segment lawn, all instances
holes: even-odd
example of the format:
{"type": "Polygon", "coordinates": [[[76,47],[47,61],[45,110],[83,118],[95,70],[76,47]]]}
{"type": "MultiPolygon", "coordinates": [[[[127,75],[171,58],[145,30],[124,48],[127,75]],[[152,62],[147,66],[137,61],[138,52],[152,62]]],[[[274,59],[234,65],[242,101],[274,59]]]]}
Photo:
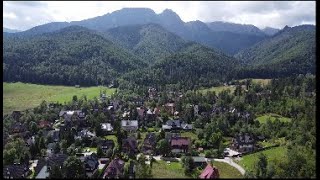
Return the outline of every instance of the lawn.
{"type": "Polygon", "coordinates": [[[275,160],[275,159],[280,160],[285,158],[286,156],[286,150],[287,150],[286,146],[278,146],[280,147],[276,147],[262,151],[247,155],[243,156],[239,162],[237,163],[240,165],[246,170],[250,170],[252,171],[256,162],[258,159],[258,154],[260,153],[264,153],[266,156],[268,160],[268,162],[275,160]]]}
{"type": "Polygon", "coordinates": [[[227,163],[214,161],[213,164],[213,165],[217,167],[219,171],[220,178],[244,178],[244,177],[237,169],[232,166],[228,164],[227,163]]]}
{"type": "Polygon", "coordinates": [[[289,118],[285,117],[272,113],[268,113],[270,114],[265,114],[255,119],[258,120],[262,125],[262,123],[266,123],[269,118],[272,122],[276,120],[277,117],[281,122],[289,122],[292,120],[289,118]]]}
{"type": "Polygon", "coordinates": [[[190,177],[189,177],[184,174],[184,170],[181,163],[179,162],[171,162],[169,166],[166,162],[167,161],[162,161],[155,161],[152,166],[152,174],[154,178],[171,178],[169,179],[176,178],[192,178],[190,177]]]}
{"type": "Polygon", "coordinates": [[[216,94],[218,94],[224,90],[228,90],[229,89],[231,93],[234,92],[235,88],[235,86],[217,86],[219,87],[214,87],[203,89],[198,90],[198,92],[202,93],[203,94],[207,93],[209,91],[215,91],[216,94]]]}
{"type": "MultiPolygon", "coordinates": [[[[259,83],[263,85],[263,86],[268,85],[271,81],[271,79],[252,79],[252,83],[256,83],[255,84],[259,83]]],[[[245,81],[247,79],[241,79],[243,80],[239,80],[239,82],[245,81]]]]}
{"type": "Polygon", "coordinates": [[[114,93],[116,89],[115,88],[99,87],[94,87],[76,88],[73,86],[62,86],[42,85],[23,83],[19,82],[15,83],[7,83],[3,82],[3,115],[10,113],[15,110],[24,110],[30,108],[36,107],[44,100],[51,102],[58,102],[62,103],[70,101],[75,94],[79,98],[84,95],[86,95],[88,99],[91,99],[99,96],[100,90],[106,90],[107,95],[110,95],[114,93]]]}
{"type": "Polygon", "coordinates": [[[189,131],[187,132],[183,132],[181,133],[181,137],[188,137],[192,139],[193,140],[198,140],[198,138],[197,134],[189,131]]]}

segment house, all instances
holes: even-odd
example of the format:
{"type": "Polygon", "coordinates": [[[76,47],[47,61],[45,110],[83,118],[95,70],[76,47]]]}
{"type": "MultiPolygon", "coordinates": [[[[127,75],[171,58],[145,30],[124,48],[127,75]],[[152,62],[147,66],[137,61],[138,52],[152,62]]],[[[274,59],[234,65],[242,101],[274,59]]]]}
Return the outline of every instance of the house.
{"type": "Polygon", "coordinates": [[[121,122],[121,126],[123,130],[128,131],[136,131],[138,128],[138,120],[122,120],[121,122]]]}
{"type": "Polygon", "coordinates": [[[214,166],[210,166],[212,165],[208,164],[199,177],[201,179],[215,179],[219,178],[219,172],[217,168],[214,166]]]}
{"type": "Polygon", "coordinates": [[[164,106],[165,110],[169,113],[173,115],[175,111],[175,103],[166,103],[164,106]]]}
{"type": "Polygon", "coordinates": [[[44,179],[48,177],[49,177],[49,175],[47,171],[46,160],[42,158],[43,159],[39,159],[37,162],[37,164],[34,168],[34,174],[36,175],[36,179],[44,179]]]}
{"type": "Polygon", "coordinates": [[[193,157],[194,164],[198,167],[204,168],[207,164],[207,162],[205,158],[206,157],[200,156],[193,156],[192,159],[193,157]]]}
{"type": "Polygon", "coordinates": [[[191,142],[190,144],[190,139],[187,137],[173,137],[175,138],[171,138],[171,144],[170,142],[171,148],[171,152],[175,153],[179,153],[184,152],[184,153],[189,151],[190,146],[191,142]]]}
{"type": "Polygon", "coordinates": [[[256,148],[256,141],[253,136],[248,133],[239,133],[237,136],[232,139],[232,144],[230,148],[237,151],[241,153],[251,152],[255,150],[256,148]]]}
{"type": "Polygon", "coordinates": [[[134,155],[137,151],[138,153],[137,145],[137,141],[135,137],[129,137],[127,138],[122,140],[122,150],[123,152],[128,154],[129,155],[134,155]]]}
{"type": "Polygon", "coordinates": [[[27,164],[14,164],[12,165],[8,165],[3,167],[3,178],[8,179],[18,179],[25,178],[27,177],[29,173],[29,169],[27,164]]]}
{"type": "Polygon", "coordinates": [[[104,153],[108,153],[106,152],[111,149],[112,151],[115,145],[113,141],[114,140],[101,140],[100,143],[101,148],[104,153]]]}
{"type": "Polygon", "coordinates": [[[98,168],[99,164],[98,159],[96,155],[97,154],[92,154],[90,155],[85,157],[84,161],[86,173],[88,177],[91,177],[95,172],[98,168]]]}
{"type": "Polygon", "coordinates": [[[92,132],[91,133],[88,129],[84,129],[77,133],[77,136],[75,136],[75,139],[82,139],[86,138],[90,139],[97,136],[96,135],[96,134],[92,132]]]}
{"type": "Polygon", "coordinates": [[[60,153],[58,154],[52,154],[52,156],[48,157],[47,164],[47,168],[50,173],[50,171],[54,165],[55,166],[62,168],[64,162],[67,160],[68,156],[68,155],[60,153]]]}
{"type": "Polygon", "coordinates": [[[145,138],[142,146],[142,149],[141,149],[144,154],[151,154],[153,153],[156,146],[156,138],[155,133],[148,133],[145,138]]]}
{"type": "Polygon", "coordinates": [[[63,117],[65,120],[66,121],[74,121],[78,122],[76,121],[82,122],[84,121],[86,116],[85,117],[85,113],[80,110],[76,110],[72,111],[60,111],[59,113],[59,117],[63,117]]]}
{"type": "Polygon", "coordinates": [[[52,123],[46,120],[41,120],[38,125],[39,128],[41,129],[45,128],[50,129],[52,127],[52,123]]]}
{"type": "Polygon", "coordinates": [[[141,120],[143,120],[145,116],[145,111],[146,111],[144,107],[138,107],[136,108],[138,113],[138,118],[141,120]]]}
{"type": "Polygon", "coordinates": [[[156,97],[157,93],[157,90],[154,88],[149,88],[148,90],[149,98],[154,99],[152,98],[156,97]]]}
{"type": "Polygon", "coordinates": [[[14,133],[22,133],[26,131],[27,129],[26,125],[21,123],[22,122],[18,122],[14,123],[11,127],[11,132],[14,133]]]}
{"type": "Polygon", "coordinates": [[[124,168],[125,162],[122,160],[118,158],[115,158],[115,159],[111,161],[107,167],[104,172],[103,179],[110,178],[122,178],[124,174],[124,168]]]}
{"type": "Polygon", "coordinates": [[[167,124],[162,125],[162,129],[165,130],[178,130],[176,129],[191,130],[192,128],[192,124],[188,124],[178,119],[179,120],[169,120],[165,123],[167,124]]]}
{"type": "Polygon", "coordinates": [[[112,127],[111,123],[101,123],[101,128],[104,132],[111,133],[113,130],[113,125],[112,127]]]}
{"type": "Polygon", "coordinates": [[[150,109],[148,109],[148,111],[146,113],[146,120],[149,121],[154,121],[156,117],[155,113],[153,113],[155,112],[150,109]]]}

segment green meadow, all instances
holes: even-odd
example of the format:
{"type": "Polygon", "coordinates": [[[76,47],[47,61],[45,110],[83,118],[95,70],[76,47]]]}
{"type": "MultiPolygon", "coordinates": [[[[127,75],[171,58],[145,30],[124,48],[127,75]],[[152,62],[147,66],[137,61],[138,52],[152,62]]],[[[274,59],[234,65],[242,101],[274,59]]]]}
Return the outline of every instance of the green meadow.
{"type": "Polygon", "coordinates": [[[62,103],[70,101],[75,94],[79,98],[84,95],[89,99],[99,96],[100,90],[105,90],[108,95],[113,94],[116,90],[116,88],[98,87],[99,86],[93,87],[83,87],[77,88],[73,86],[64,86],[42,85],[23,83],[19,82],[15,83],[7,83],[3,82],[3,115],[10,113],[15,110],[23,110],[35,107],[37,106],[44,100],[48,102],[58,102],[62,103]]]}

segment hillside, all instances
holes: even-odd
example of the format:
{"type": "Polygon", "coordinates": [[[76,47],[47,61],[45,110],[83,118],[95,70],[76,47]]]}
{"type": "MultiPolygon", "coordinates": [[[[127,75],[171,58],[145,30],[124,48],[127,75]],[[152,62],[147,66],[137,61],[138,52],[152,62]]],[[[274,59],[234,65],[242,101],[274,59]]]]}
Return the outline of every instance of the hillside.
{"type": "Polygon", "coordinates": [[[3,27],[3,32],[10,33],[15,33],[20,32],[20,30],[12,29],[3,27]]]}
{"type": "Polygon", "coordinates": [[[115,79],[117,75],[121,74],[145,65],[141,60],[131,53],[109,41],[89,29],[78,26],[72,26],[50,33],[28,37],[4,36],[3,72],[4,80],[8,82],[16,81],[47,84],[54,84],[73,85],[78,84],[87,86],[101,84],[110,84],[115,79]]]}
{"type": "Polygon", "coordinates": [[[213,22],[207,23],[208,27],[213,31],[223,31],[236,33],[252,35],[259,36],[266,36],[266,34],[261,30],[255,26],[254,25],[244,24],[230,23],[228,22],[217,21],[213,22]]]}
{"type": "Polygon", "coordinates": [[[41,34],[55,31],[69,26],[76,25],[84,27],[101,32],[104,32],[110,29],[124,26],[137,25],[143,25],[153,23],[161,26],[168,31],[177,35],[186,40],[194,41],[213,48],[217,48],[226,53],[232,55],[243,49],[248,47],[264,39],[267,36],[260,30],[252,25],[242,25],[229,23],[232,27],[228,27],[221,29],[224,31],[216,31],[211,29],[207,24],[200,21],[184,22],[181,19],[175,12],[169,9],[164,10],[161,14],[156,14],[153,10],[146,8],[125,8],[100,16],[80,21],[66,22],[54,22],[34,27],[24,32],[16,33],[20,36],[27,36],[41,34]],[[233,26],[236,26],[240,30],[235,30],[233,26]]]}
{"type": "Polygon", "coordinates": [[[234,56],[245,64],[251,66],[247,74],[243,74],[243,76],[248,76],[255,74],[255,76],[259,76],[262,78],[268,78],[265,76],[287,76],[291,74],[296,74],[315,73],[315,26],[311,25],[300,25],[302,26],[291,27],[293,28],[287,27],[277,33],[271,38],[265,40],[257,44],[252,47],[242,51],[234,56]]]}
{"type": "Polygon", "coordinates": [[[139,85],[150,86],[162,86],[170,84],[174,84],[183,88],[192,89],[199,86],[203,86],[206,87],[216,85],[221,81],[227,80],[235,67],[237,67],[237,62],[234,58],[227,56],[222,53],[198,44],[194,43],[188,43],[188,45],[175,54],[169,56],[160,61],[159,61],[149,68],[145,69],[139,69],[134,71],[127,74],[123,77],[126,81],[134,83],[139,85]]]}
{"type": "Polygon", "coordinates": [[[121,45],[122,46],[132,51],[136,55],[140,56],[147,62],[154,63],[154,62],[174,53],[182,48],[186,43],[186,41],[174,34],[168,31],[159,25],[155,24],[148,24],[144,25],[139,25],[123,26],[115,28],[110,29],[104,33],[105,37],[110,40],[121,45]]]}

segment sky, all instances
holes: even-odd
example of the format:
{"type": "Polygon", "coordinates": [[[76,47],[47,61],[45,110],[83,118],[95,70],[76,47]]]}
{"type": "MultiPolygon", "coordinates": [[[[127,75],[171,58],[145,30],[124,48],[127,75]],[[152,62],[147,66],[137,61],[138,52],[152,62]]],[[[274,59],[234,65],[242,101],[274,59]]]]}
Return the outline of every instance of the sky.
{"type": "Polygon", "coordinates": [[[282,28],[288,24],[289,27],[304,24],[315,24],[315,18],[316,14],[315,7],[315,1],[226,1],[139,1],[65,1],[3,1],[3,26],[7,28],[22,30],[26,30],[39,25],[51,22],[64,22],[77,21],[103,15],[123,8],[138,7],[150,8],[158,14],[166,9],[170,9],[177,13],[184,22],[199,20],[204,22],[221,21],[243,24],[252,24],[260,28],[269,27],[282,28]]]}

